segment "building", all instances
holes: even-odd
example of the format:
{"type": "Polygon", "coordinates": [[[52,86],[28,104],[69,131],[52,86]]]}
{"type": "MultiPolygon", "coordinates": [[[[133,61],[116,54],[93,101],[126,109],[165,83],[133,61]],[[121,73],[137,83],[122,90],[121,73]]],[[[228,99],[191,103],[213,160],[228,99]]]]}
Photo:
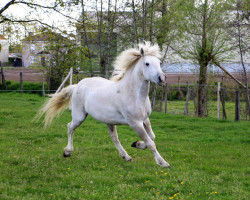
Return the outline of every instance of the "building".
{"type": "MultiPolygon", "coordinates": [[[[45,66],[49,61],[54,53],[51,47],[54,44],[63,44],[68,40],[64,37],[59,34],[52,32],[46,32],[34,35],[33,33],[29,33],[29,36],[22,40],[22,58],[23,66],[26,68],[33,66],[37,67],[38,66],[45,66]]],[[[63,51],[63,47],[61,50],[63,51]]]]}
{"type": "Polygon", "coordinates": [[[47,59],[48,60],[50,57],[50,53],[46,51],[45,52],[46,47],[50,40],[51,39],[49,35],[47,34],[41,34],[33,35],[33,33],[29,33],[29,36],[25,38],[22,42],[22,63],[25,68],[27,68],[31,66],[37,66],[44,65],[47,59]]]}
{"type": "Polygon", "coordinates": [[[7,39],[5,39],[3,35],[0,35],[0,60],[2,64],[3,64],[8,62],[9,52],[9,44],[7,39]]]}

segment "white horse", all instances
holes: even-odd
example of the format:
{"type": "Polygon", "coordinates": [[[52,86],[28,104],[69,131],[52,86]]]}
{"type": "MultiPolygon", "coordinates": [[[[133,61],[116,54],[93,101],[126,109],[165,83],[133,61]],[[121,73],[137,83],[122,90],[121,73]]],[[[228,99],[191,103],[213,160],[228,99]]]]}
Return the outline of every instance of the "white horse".
{"type": "Polygon", "coordinates": [[[151,112],[151,108],[148,93],[149,93],[150,81],[159,84],[166,83],[165,75],[161,70],[159,58],[160,54],[158,45],[151,46],[149,42],[139,45],[139,49],[129,49],[122,52],[117,58],[114,64],[114,72],[111,80],[98,77],[84,79],[76,85],[72,85],[65,88],[60,92],[54,95],[45,105],[40,111],[37,116],[39,119],[45,112],[45,127],[49,124],[56,115],[70,106],[72,111],[72,120],[68,125],[68,144],[64,149],[64,156],[67,157],[71,155],[73,151],[73,135],[74,131],[86,118],[88,114],[100,122],[107,124],[110,136],[122,158],[129,162],[133,160],[124,149],[119,141],[116,129],[116,125],[129,125],[138,135],[144,141],[136,141],[131,146],[142,149],[148,148],[153,151],[157,163],[162,167],[171,167],[161,156],[157,150],[154,142],[155,136],[152,130],[149,118],[151,112]]]}

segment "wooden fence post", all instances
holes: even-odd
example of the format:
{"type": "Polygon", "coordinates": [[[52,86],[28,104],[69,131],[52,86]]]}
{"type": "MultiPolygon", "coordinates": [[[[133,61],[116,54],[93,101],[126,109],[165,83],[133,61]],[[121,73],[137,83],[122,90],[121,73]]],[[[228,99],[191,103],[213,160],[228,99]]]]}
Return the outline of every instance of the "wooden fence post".
{"type": "Polygon", "coordinates": [[[71,73],[70,78],[70,85],[72,85],[72,81],[73,73],[73,67],[71,67],[70,70],[70,75],[71,73]]]}
{"type": "Polygon", "coordinates": [[[73,68],[72,67],[69,73],[65,79],[64,79],[62,83],[59,87],[55,93],[56,94],[59,92],[66,82],[70,76],[71,80],[71,84],[72,82],[72,77],[71,77],[73,72],[73,68]]]}
{"type": "Polygon", "coordinates": [[[7,85],[5,79],[3,68],[1,65],[1,61],[0,60],[1,74],[2,79],[2,83],[5,87],[7,91],[7,85]]]}
{"type": "Polygon", "coordinates": [[[178,90],[180,90],[180,76],[178,76],[178,90]]]}
{"type": "Polygon", "coordinates": [[[220,82],[218,82],[217,93],[217,118],[220,119],[220,82]]]}
{"type": "Polygon", "coordinates": [[[164,97],[165,103],[165,113],[167,113],[167,102],[168,104],[167,99],[168,93],[167,95],[168,84],[166,83],[165,87],[164,85],[165,93],[164,97]]]}
{"type": "Polygon", "coordinates": [[[153,85],[155,85],[153,90],[153,94],[151,104],[152,111],[154,108],[155,102],[157,89],[157,85],[155,84],[153,85]]]}
{"type": "Polygon", "coordinates": [[[189,105],[190,91],[188,81],[187,83],[187,94],[185,106],[184,113],[184,115],[187,115],[189,111],[189,105]]]}
{"type": "Polygon", "coordinates": [[[44,73],[42,76],[42,95],[45,96],[45,92],[44,81],[44,73]]]}
{"type": "Polygon", "coordinates": [[[220,94],[221,92],[221,100],[223,112],[223,119],[227,119],[226,110],[225,106],[226,96],[226,87],[224,87],[223,89],[222,87],[220,94]]]}
{"type": "Polygon", "coordinates": [[[194,110],[195,116],[198,116],[198,104],[197,106],[198,102],[197,103],[198,99],[198,96],[197,98],[198,94],[197,88],[198,86],[198,82],[196,86],[195,84],[193,87],[193,97],[194,101],[193,99],[194,106],[194,110]]]}
{"type": "Polygon", "coordinates": [[[22,72],[20,72],[20,93],[23,93],[23,79],[22,72]]]}
{"type": "Polygon", "coordinates": [[[162,107],[164,99],[164,87],[162,87],[161,95],[160,106],[159,112],[160,111],[161,113],[163,108],[162,107]]]}
{"type": "Polygon", "coordinates": [[[239,121],[240,119],[240,93],[237,89],[236,93],[235,104],[235,121],[239,121]]]}

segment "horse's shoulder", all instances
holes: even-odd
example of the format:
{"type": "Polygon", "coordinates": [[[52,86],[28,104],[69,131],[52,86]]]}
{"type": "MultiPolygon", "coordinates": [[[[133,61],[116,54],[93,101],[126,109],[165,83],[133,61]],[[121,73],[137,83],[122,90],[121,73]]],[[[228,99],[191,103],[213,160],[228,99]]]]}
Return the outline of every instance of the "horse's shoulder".
{"type": "Polygon", "coordinates": [[[108,83],[114,82],[107,79],[100,77],[92,77],[90,78],[86,78],[84,79],[79,83],[84,84],[97,84],[95,83],[99,84],[108,83]]]}

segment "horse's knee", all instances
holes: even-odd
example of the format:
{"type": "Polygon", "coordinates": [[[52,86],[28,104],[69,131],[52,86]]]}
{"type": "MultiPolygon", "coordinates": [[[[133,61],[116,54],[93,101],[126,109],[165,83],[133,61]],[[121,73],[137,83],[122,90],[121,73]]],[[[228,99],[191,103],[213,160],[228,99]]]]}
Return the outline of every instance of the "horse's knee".
{"type": "Polygon", "coordinates": [[[148,148],[154,152],[156,151],[156,146],[154,142],[147,142],[147,144],[146,144],[148,148]]]}
{"type": "Polygon", "coordinates": [[[154,142],[155,140],[155,135],[152,131],[150,137],[154,142]]]}

